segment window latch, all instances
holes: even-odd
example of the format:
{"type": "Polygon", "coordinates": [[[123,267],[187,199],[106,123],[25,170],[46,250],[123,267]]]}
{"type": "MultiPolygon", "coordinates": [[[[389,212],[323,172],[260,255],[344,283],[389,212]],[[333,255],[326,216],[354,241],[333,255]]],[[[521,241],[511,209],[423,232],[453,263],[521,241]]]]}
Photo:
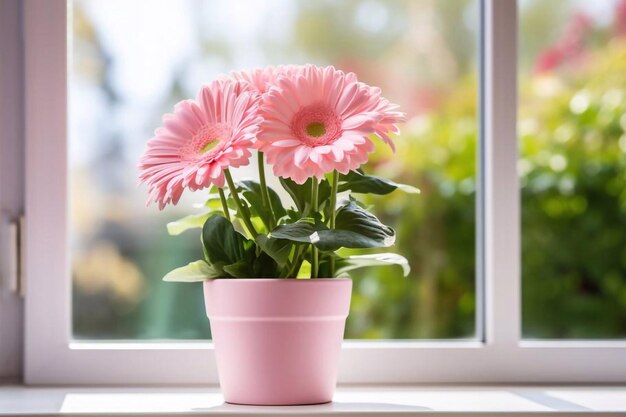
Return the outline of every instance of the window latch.
{"type": "Polygon", "coordinates": [[[24,274],[23,261],[23,235],[24,217],[23,215],[16,218],[12,218],[3,213],[0,216],[0,293],[6,292],[16,294],[23,297],[25,289],[23,279],[24,274]]]}

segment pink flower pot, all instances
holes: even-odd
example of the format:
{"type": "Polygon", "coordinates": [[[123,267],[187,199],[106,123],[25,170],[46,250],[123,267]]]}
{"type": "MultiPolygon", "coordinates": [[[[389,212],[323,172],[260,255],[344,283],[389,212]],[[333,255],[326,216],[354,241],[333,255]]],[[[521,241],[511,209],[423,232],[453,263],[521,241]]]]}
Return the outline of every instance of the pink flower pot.
{"type": "Polygon", "coordinates": [[[217,279],[204,281],[205,303],[216,351],[216,356],[220,385],[226,402],[240,404],[271,405],[317,404],[331,401],[337,378],[337,370],[346,319],[349,311],[352,282],[348,279],[217,279]]]}

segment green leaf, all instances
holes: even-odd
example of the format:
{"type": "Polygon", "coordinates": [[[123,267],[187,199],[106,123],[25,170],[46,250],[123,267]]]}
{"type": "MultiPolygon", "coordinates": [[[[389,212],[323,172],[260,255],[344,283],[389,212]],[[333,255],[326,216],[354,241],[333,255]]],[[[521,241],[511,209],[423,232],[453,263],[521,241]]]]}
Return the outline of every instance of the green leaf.
{"type": "Polygon", "coordinates": [[[185,266],[177,268],[167,274],[163,278],[164,281],[173,282],[197,282],[208,279],[221,277],[221,273],[218,269],[213,267],[203,260],[198,261],[192,262],[185,266]]]}
{"type": "Polygon", "coordinates": [[[207,261],[211,264],[216,264],[231,265],[246,259],[246,255],[248,250],[252,249],[254,243],[236,231],[230,221],[220,215],[214,215],[207,219],[203,227],[202,234],[202,241],[207,261]]]}
{"type": "Polygon", "coordinates": [[[228,265],[223,266],[223,270],[231,276],[237,278],[246,278],[251,277],[252,274],[249,272],[251,271],[250,264],[248,260],[242,260],[235,263],[228,265]]]}
{"type": "Polygon", "coordinates": [[[421,193],[418,188],[408,185],[395,183],[394,181],[380,177],[366,174],[360,170],[356,171],[351,171],[345,175],[341,174],[339,178],[338,192],[351,191],[354,193],[367,193],[381,195],[389,194],[397,189],[399,189],[408,193],[421,193]]]}
{"type": "Polygon", "coordinates": [[[286,264],[293,249],[294,244],[291,240],[283,239],[271,238],[263,234],[259,234],[256,239],[257,243],[262,250],[264,252],[274,260],[278,265],[283,266],[286,264]]]}
{"type": "Polygon", "coordinates": [[[410,272],[410,267],[407,259],[400,255],[392,253],[381,253],[379,254],[373,254],[349,256],[345,258],[337,258],[336,263],[336,275],[340,275],[349,271],[365,267],[383,266],[396,265],[401,267],[405,278],[410,272]]]}
{"type": "Polygon", "coordinates": [[[311,275],[311,265],[309,261],[305,259],[302,263],[298,272],[296,278],[301,279],[309,279],[311,275]]]}
{"type": "MultiPolygon", "coordinates": [[[[269,227],[271,214],[270,208],[263,204],[263,200],[261,191],[261,187],[258,182],[250,180],[245,180],[238,183],[238,185],[244,197],[249,203],[253,215],[259,216],[267,227],[269,227]]],[[[269,197],[276,219],[283,217],[286,213],[279,196],[274,190],[268,187],[268,191],[269,197]]]]}
{"type": "Polygon", "coordinates": [[[309,218],[304,218],[294,223],[279,226],[270,232],[269,237],[280,239],[285,239],[297,242],[313,244],[321,250],[328,251],[333,251],[342,247],[355,248],[389,247],[395,243],[395,230],[383,224],[372,214],[360,207],[352,201],[348,201],[337,210],[335,229],[331,230],[319,221],[309,218]]]}
{"type": "MultiPolygon", "coordinates": [[[[205,207],[210,209],[210,211],[223,211],[223,208],[220,196],[216,193],[209,195],[207,200],[205,201],[204,206],[205,207]]],[[[229,207],[234,210],[236,210],[236,206],[233,201],[232,203],[227,201],[229,207]]]]}
{"type": "Polygon", "coordinates": [[[252,265],[252,276],[256,278],[278,278],[280,273],[277,262],[273,259],[265,252],[261,252],[261,254],[253,260],[252,265]]]}
{"type": "Polygon", "coordinates": [[[174,236],[178,235],[182,233],[187,230],[197,228],[202,228],[207,219],[212,215],[217,213],[213,212],[207,212],[205,213],[195,214],[186,216],[182,218],[167,224],[167,230],[169,235],[174,236]]]}
{"type": "Polygon", "coordinates": [[[316,239],[315,234],[321,230],[326,229],[326,227],[317,222],[317,224],[313,218],[303,218],[295,222],[287,224],[281,225],[272,230],[268,236],[269,238],[278,239],[285,239],[293,242],[308,243],[315,243],[316,239]]]}
{"type": "MultiPolygon", "coordinates": [[[[304,184],[300,185],[288,178],[281,178],[279,179],[283,187],[289,194],[294,202],[297,209],[302,213],[306,213],[310,210],[312,183],[312,179],[308,179],[304,184]]],[[[328,203],[331,191],[331,187],[327,180],[325,179],[319,182],[318,198],[319,206],[319,211],[323,210],[324,205],[328,203]]]]}
{"type": "Polygon", "coordinates": [[[304,209],[306,200],[305,195],[306,191],[304,190],[303,186],[296,184],[292,179],[279,177],[279,181],[283,187],[291,197],[295,204],[297,211],[298,209],[301,213],[304,209]]]}
{"type": "Polygon", "coordinates": [[[335,250],[341,247],[352,248],[362,248],[385,247],[392,246],[395,242],[395,231],[390,227],[385,225],[375,216],[359,206],[352,201],[347,201],[337,210],[336,217],[336,224],[334,230],[326,230],[318,232],[320,239],[316,246],[323,250],[335,250]]]}
{"type": "MultiPolygon", "coordinates": [[[[169,235],[175,236],[191,229],[202,228],[207,219],[214,214],[220,214],[224,215],[223,208],[219,194],[215,193],[209,195],[204,204],[199,206],[209,210],[198,214],[189,215],[175,221],[167,223],[167,230],[169,235]]],[[[236,212],[236,206],[232,198],[228,198],[228,206],[236,212]]]]}

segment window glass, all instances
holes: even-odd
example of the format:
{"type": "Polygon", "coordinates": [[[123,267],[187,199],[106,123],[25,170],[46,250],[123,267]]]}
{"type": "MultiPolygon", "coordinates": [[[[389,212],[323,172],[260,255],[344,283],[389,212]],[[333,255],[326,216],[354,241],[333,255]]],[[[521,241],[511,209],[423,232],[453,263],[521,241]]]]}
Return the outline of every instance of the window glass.
{"type": "Polygon", "coordinates": [[[552,1],[528,0],[520,2],[519,136],[521,157],[519,163],[522,198],[523,333],[526,338],[626,338],[626,1],[552,1]]]}
{"type": "MultiPolygon", "coordinates": [[[[70,140],[71,228],[74,337],[81,339],[193,339],[210,337],[200,285],[165,283],[160,280],[167,271],[202,257],[198,232],[190,231],[176,237],[167,236],[166,223],[194,211],[193,204],[202,201],[202,193],[186,193],[180,203],[161,212],[154,206],[145,207],[146,189],[137,187],[137,160],[162,114],[170,111],[176,101],[194,96],[202,84],[229,70],[285,63],[332,64],[343,70],[356,72],[361,80],[381,87],[385,97],[400,104],[409,117],[396,141],[398,152],[394,155],[382,146],[364,169],[422,188],[422,195],[395,194],[368,200],[380,218],[397,229],[397,251],[409,259],[413,272],[405,279],[397,269],[378,268],[355,274],[352,307],[345,336],[352,339],[474,338],[475,328],[475,216],[477,116],[476,44],[478,20],[477,3],[466,0],[379,0],[309,1],[275,0],[264,1],[224,0],[219,1],[77,0],[73,1],[70,94],[70,140]]],[[[254,175],[255,166],[238,171],[239,176],[254,175]]]]}

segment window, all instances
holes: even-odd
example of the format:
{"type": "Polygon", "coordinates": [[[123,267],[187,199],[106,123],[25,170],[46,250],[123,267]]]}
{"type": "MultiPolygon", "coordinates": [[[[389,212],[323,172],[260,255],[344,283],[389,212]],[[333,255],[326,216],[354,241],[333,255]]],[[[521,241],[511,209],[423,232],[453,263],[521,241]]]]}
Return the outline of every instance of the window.
{"type": "MultiPolygon", "coordinates": [[[[395,156],[381,145],[367,167],[423,189],[421,196],[399,194],[369,199],[377,214],[399,231],[396,250],[412,261],[412,274],[404,280],[395,268],[374,268],[355,277],[352,307],[345,337],[357,339],[406,339],[475,338],[475,217],[477,110],[477,49],[478,11],[476,1],[315,1],[244,1],[133,1],[74,0],[71,50],[69,159],[73,292],[73,335],[78,339],[203,339],[210,338],[200,284],[182,285],[164,283],[159,280],[170,270],[201,257],[197,230],[169,238],[164,225],[193,211],[192,204],[204,202],[201,192],[160,213],[154,206],[145,209],[145,190],[136,188],[136,164],[148,138],[175,102],[195,95],[200,86],[228,70],[286,63],[333,64],[344,70],[356,72],[362,80],[381,87],[386,97],[402,106],[409,119],[397,141],[398,150],[395,156]]],[[[254,175],[255,167],[237,170],[239,176],[254,175]]]]}
{"type": "MultiPolygon", "coordinates": [[[[433,170],[417,184],[426,190],[429,180],[434,185],[428,202],[416,198],[414,205],[438,202],[442,205],[422,208],[427,215],[441,215],[458,222],[441,245],[433,254],[450,256],[452,247],[461,254],[434,271],[438,290],[433,312],[456,312],[454,317],[441,317],[423,327],[418,318],[407,331],[388,326],[400,317],[367,318],[375,304],[352,314],[366,323],[352,322],[352,337],[377,339],[345,342],[339,379],[344,383],[597,381],[608,382],[624,381],[626,343],[618,340],[522,340],[522,316],[528,294],[522,293],[521,266],[521,214],[527,212],[527,198],[518,192],[525,179],[517,175],[517,37],[524,43],[524,20],[517,35],[518,4],[513,0],[483,0],[473,13],[470,5],[457,2],[381,2],[373,1],[339,2],[355,28],[365,19],[361,41],[346,48],[377,63],[376,53],[359,49],[377,46],[360,44],[380,27],[398,30],[411,40],[415,30],[427,30],[435,18],[436,28],[456,27],[457,33],[445,41],[459,46],[449,62],[465,62],[457,67],[458,84],[442,83],[450,106],[440,112],[414,111],[419,119],[404,130],[415,135],[415,147],[434,146],[422,161],[433,170]],[[389,24],[391,4],[399,8],[400,23],[412,15],[403,8],[435,3],[442,11],[437,18],[421,10],[422,21],[403,28],[389,24]],[[480,52],[475,60],[471,33],[478,33],[480,52]],[[444,287],[451,276],[466,284],[444,287]],[[429,139],[428,132],[436,132],[442,143],[429,139]],[[418,338],[465,338],[461,340],[422,340],[418,338]],[[375,12],[358,14],[359,7],[373,8],[375,12]],[[450,152],[437,165],[442,150],[450,152]],[[449,24],[442,16],[454,16],[449,24]],[[477,63],[481,71],[471,73],[477,63]]],[[[146,137],[142,130],[154,128],[157,119],[178,97],[168,90],[160,93],[161,100],[137,102],[119,95],[116,76],[99,70],[97,49],[82,38],[103,34],[87,24],[88,9],[99,2],[80,2],[86,19],[68,39],[68,9],[79,23],[79,8],[68,8],[65,1],[38,2],[31,0],[24,2],[26,143],[26,381],[32,383],[217,383],[211,344],[207,341],[127,341],[128,337],[150,339],[207,337],[204,317],[177,332],[164,321],[151,316],[141,328],[131,324],[139,303],[118,311],[120,321],[94,322],[100,318],[83,316],[79,299],[106,310],[119,295],[132,294],[133,286],[102,300],[93,288],[82,286],[80,274],[116,265],[120,275],[139,276],[147,266],[131,266],[140,256],[131,252],[133,232],[124,239],[114,237],[120,227],[162,234],[162,219],[173,213],[158,214],[141,206],[139,190],[127,191],[133,199],[114,195],[127,187],[126,174],[117,179],[113,174],[128,170],[146,137]],[[102,202],[91,208],[98,222],[109,220],[95,240],[89,240],[89,217],[79,230],[81,204],[93,204],[94,196],[102,202]],[[105,100],[119,100],[110,120],[92,120],[105,100]],[[82,182],[101,169],[109,181],[86,188],[82,182]],[[76,66],[68,79],[67,51],[74,51],[76,66]],[[100,91],[98,77],[106,76],[110,86],[100,91]],[[134,210],[116,213],[123,203],[134,210]],[[105,135],[110,139],[94,142],[96,135],[105,135]],[[130,220],[120,214],[140,213],[130,220]],[[121,149],[111,145],[127,139],[121,149]],[[96,250],[97,257],[89,258],[88,250],[96,250]],[[81,114],[81,126],[76,123],[75,113],[81,114]],[[83,260],[97,259],[96,267],[83,260]],[[101,155],[115,155],[111,162],[101,155]],[[64,174],[70,166],[69,181],[64,174]],[[85,74],[95,77],[90,83],[85,74]]],[[[191,69],[190,73],[177,74],[174,92],[186,97],[203,80],[224,69],[226,61],[201,59],[197,66],[178,65],[179,71],[191,69]]],[[[428,72],[427,57],[417,59],[403,49],[385,71],[417,68],[414,87],[446,75],[440,70],[428,72]]],[[[228,53],[238,49],[208,43],[210,50],[223,51],[236,67],[293,60],[280,45],[267,49],[277,55],[245,54],[229,57],[228,53]]],[[[321,31],[316,25],[327,24],[335,14],[326,10],[330,2],[301,3],[307,6],[305,40],[321,31]],[[326,19],[314,20],[318,6],[326,19]]],[[[134,15],[141,22],[140,2],[125,3],[118,13],[134,15]]],[[[380,201],[385,216],[401,216],[402,223],[411,217],[393,212],[395,201],[380,201]]],[[[357,294],[373,294],[372,278],[363,276],[357,294]]],[[[284,19],[289,20],[296,2],[284,2],[284,19]]],[[[320,52],[305,43],[294,50],[312,55],[320,52]]],[[[136,29],[126,42],[139,42],[146,33],[136,29]]],[[[316,62],[333,62],[338,58],[320,54],[316,62]]],[[[149,265],[156,281],[163,265],[149,265]]],[[[412,173],[408,166],[396,175],[401,180],[412,173]]],[[[414,110],[433,103],[408,103],[414,110]]],[[[335,24],[340,30],[351,26],[346,21],[335,24]]],[[[252,23],[246,36],[256,40],[252,23]]],[[[421,31],[415,36],[437,43],[421,31]]],[[[182,6],[169,16],[175,23],[182,6]]],[[[179,247],[193,244],[180,236],[179,247]]],[[[113,57],[104,59],[115,73],[113,57]]],[[[519,102],[522,128],[524,101],[519,102]]],[[[110,284],[106,278],[98,282],[103,288],[110,284]]],[[[167,253],[167,248],[156,248],[154,253],[167,253]]],[[[168,89],[172,84],[149,83],[168,89]]],[[[129,17],[115,16],[114,20],[122,22],[129,17]]],[[[168,257],[158,262],[180,262],[168,257]]],[[[156,309],[141,311],[149,317],[156,309]]],[[[520,1],[521,16],[527,2],[520,1]]],[[[386,307],[392,302],[385,300],[378,308],[386,307]]],[[[173,40],[164,38],[163,49],[173,40]]],[[[158,77],[157,70],[144,76],[158,77]]],[[[283,15],[272,13],[268,21],[283,15]]],[[[272,29],[264,32],[272,41],[272,29]]]]}

